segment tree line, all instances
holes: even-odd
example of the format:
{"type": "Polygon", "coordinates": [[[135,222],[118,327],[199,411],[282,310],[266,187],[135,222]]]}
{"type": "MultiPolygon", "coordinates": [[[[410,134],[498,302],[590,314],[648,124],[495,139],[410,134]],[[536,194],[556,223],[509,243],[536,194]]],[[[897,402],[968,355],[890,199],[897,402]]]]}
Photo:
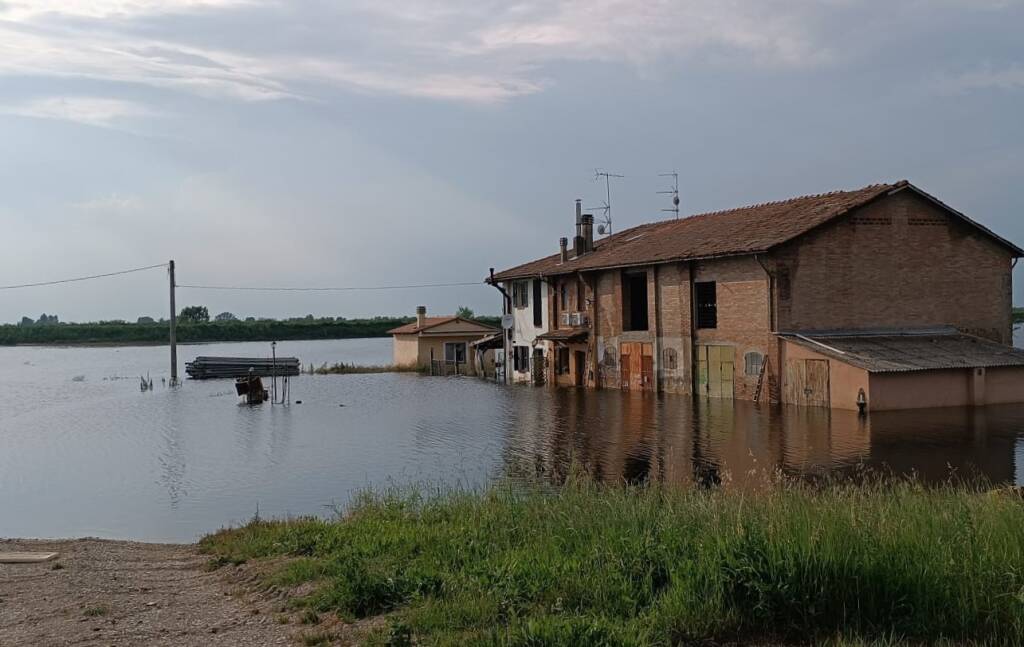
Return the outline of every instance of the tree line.
{"type": "MultiPolygon", "coordinates": [[[[206,306],[189,306],[182,309],[178,317],[177,338],[179,342],[208,342],[359,338],[387,336],[389,330],[413,321],[413,317],[379,317],[350,319],[342,317],[315,317],[311,315],[286,319],[275,319],[248,317],[243,320],[230,313],[221,313],[211,318],[206,306]]],[[[25,316],[20,323],[0,325],[0,345],[35,344],[108,344],[131,343],[164,343],[168,342],[169,322],[141,316],[135,323],[120,320],[80,323],[60,322],[56,315],[44,315],[37,320],[25,316]]],[[[497,326],[500,320],[496,317],[476,317],[481,322],[497,326]]]]}

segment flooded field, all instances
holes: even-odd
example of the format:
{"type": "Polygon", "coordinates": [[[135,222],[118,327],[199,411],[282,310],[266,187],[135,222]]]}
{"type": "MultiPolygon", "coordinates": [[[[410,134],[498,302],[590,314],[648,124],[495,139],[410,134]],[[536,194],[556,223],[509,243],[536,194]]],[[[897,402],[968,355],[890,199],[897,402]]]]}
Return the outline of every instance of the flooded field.
{"type": "MultiPolygon", "coordinates": [[[[500,386],[470,378],[434,378],[405,374],[293,377],[292,407],[239,407],[230,381],[185,382],[180,389],[164,388],[167,348],[20,348],[0,349],[0,536],[48,537],[91,536],[187,542],[224,524],[242,522],[254,516],[325,514],[363,487],[413,483],[481,485],[505,476],[560,480],[574,461],[602,480],[614,482],[654,479],[684,484],[705,484],[740,478],[749,471],[780,470],[793,474],[847,474],[865,465],[942,481],[951,474],[982,475],[995,482],[1024,484],[1024,406],[876,414],[865,420],[848,412],[760,407],[745,403],[707,403],[695,407],[689,398],[500,386]],[[137,377],[149,373],[156,385],[154,392],[140,393],[137,377]]],[[[390,339],[281,343],[277,352],[311,362],[388,363],[390,339]]],[[[268,344],[246,343],[181,347],[182,363],[198,355],[265,355],[268,344]]]]}

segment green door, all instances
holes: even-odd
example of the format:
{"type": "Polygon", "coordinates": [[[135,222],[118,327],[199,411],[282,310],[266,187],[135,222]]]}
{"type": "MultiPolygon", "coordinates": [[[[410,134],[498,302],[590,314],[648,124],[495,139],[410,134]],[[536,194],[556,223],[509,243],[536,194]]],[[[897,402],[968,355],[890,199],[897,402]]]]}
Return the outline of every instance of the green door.
{"type": "Polygon", "coordinates": [[[728,346],[699,345],[698,350],[698,393],[708,397],[730,399],[734,398],[734,347],[728,346]]]}

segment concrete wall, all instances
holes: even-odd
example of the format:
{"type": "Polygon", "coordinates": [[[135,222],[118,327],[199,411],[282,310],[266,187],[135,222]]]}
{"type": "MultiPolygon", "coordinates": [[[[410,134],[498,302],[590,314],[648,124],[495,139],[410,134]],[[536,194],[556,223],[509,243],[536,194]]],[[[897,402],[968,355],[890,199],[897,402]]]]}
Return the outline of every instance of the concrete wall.
{"type": "Polygon", "coordinates": [[[905,191],[878,200],[837,221],[790,242],[771,255],[778,284],[778,329],[784,331],[949,326],[1002,343],[1011,343],[1011,252],[913,192],[905,191]]]}
{"type": "Polygon", "coordinates": [[[398,334],[393,336],[393,364],[397,366],[413,366],[418,364],[419,360],[419,337],[415,334],[398,334]]]}
{"type": "Polygon", "coordinates": [[[951,369],[944,370],[897,373],[880,373],[870,375],[869,409],[873,411],[880,410],[895,410],[940,407],[970,406],[971,402],[971,394],[969,385],[970,369],[951,369]]]}

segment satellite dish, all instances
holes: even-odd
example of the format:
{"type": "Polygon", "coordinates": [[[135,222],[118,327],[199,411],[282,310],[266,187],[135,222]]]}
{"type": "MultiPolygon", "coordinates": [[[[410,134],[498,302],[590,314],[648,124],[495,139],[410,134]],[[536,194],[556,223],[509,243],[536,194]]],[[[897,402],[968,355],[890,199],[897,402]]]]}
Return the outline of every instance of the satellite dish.
{"type": "Polygon", "coordinates": [[[603,224],[599,224],[597,230],[599,235],[604,235],[606,232],[606,226],[603,224]]]}
{"type": "Polygon", "coordinates": [[[673,197],[673,204],[677,207],[679,206],[680,202],[678,195],[677,195],[673,197]]]}

